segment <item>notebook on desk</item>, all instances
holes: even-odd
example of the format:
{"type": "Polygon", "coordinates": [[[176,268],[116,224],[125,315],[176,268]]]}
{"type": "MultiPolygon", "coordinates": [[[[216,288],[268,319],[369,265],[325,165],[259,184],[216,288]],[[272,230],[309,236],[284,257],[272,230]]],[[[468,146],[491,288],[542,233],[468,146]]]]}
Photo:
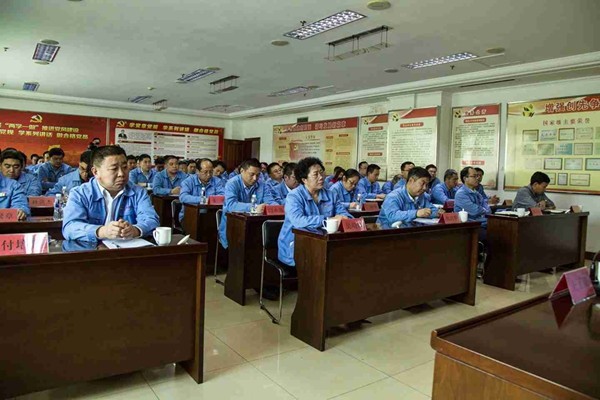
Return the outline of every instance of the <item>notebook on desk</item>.
{"type": "Polygon", "coordinates": [[[438,224],[439,222],[439,218],[416,218],[412,221],[414,222],[423,224],[427,225],[431,225],[438,224]]]}

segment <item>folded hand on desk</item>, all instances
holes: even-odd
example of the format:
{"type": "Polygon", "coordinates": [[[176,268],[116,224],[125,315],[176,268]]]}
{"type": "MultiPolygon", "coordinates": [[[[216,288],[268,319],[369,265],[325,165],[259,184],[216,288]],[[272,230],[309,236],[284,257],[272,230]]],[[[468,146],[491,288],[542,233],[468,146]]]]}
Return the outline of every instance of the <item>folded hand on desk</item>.
{"type": "Polygon", "coordinates": [[[129,239],[140,236],[141,232],[136,227],[132,225],[128,222],[121,219],[122,220],[116,221],[111,221],[108,225],[102,226],[97,230],[97,235],[99,239],[117,239],[115,238],[129,239]]]}
{"type": "Polygon", "coordinates": [[[17,218],[19,221],[28,219],[26,213],[22,210],[21,209],[17,209],[17,218]]]}
{"type": "Polygon", "coordinates": [[[416,214],[418,218],[428,218],[430,217],[432,212],[430,208],[422,208],[418,210],[417,209],[417,214],[416,214]]]}

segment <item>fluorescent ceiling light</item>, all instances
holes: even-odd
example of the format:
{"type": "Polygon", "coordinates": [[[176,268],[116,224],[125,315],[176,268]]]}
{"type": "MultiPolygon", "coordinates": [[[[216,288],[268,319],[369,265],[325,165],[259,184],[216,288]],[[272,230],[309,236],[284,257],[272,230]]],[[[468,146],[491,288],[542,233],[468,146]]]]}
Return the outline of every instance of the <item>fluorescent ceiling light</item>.
{"type": "Polygon", "coordinates": [[[199,69],[187,74],[182,74],[182,76],[175,81],[178,83],[189,83],[205,77],[210,75],[216,73],[217,71],[213,69],[199,69]]]}
{"type": "Polygon", "coordinates": [[[461,52],[463,53],[458,53],[447,56],[440,57],[421,61],[415,62],[408,64],[402,66],[409,69],[415,69],[445,64],[455,62],[463,61],[473,59],[478,57],[477,55],[467,52],[461,52]]]}
{"type": "Polygon", "coordinates": [[[366,17],[366,16],[350,10],[345,10],[310,24],[304,26],[298,29],[285,33],[284,36],[296,39],[303,40],[327,31],[347,24],[361,19],[366,17]]]}
{"type": "Polygon", "coordinates": [[[161,111],[167,108],[168,108],[166,99],[163,99],[156,102],[152,103],[156,111],[161,111]]]}
{"type": "Polygon", "coordinates": [[[60,46],[52,45],[51,44],[37,43],[32,59],[34,60],[46,62],[53,62],[57,53],[59,52],[60,46]]]}
{"type": "Polygon", "coordinates": [[[237,83],[237,79],[240,77],[235,75],[231,75],[220,79],[210,82],[211,88],[210,94],[218,94],[234,90],[238,88],[237,83]]]}
{"type": "Polygon", "coordinates": [[[268,95],[270,97],[276,97],[296,94],[305,93],[313,89],[316,89],[316,87],[312,87],[298,86],[299,87],[295,87],[276,92],[274,92],[268,95]]]}
{"type": "Polygon", "coordinates": [[[128,101],[134,103],[141,103],[152,97],[153,96],[147,95],[144,95],[140,96],[136,96],[132,98],[129,98],[128,101]]]}
{"type": "Polygon", "coordinates": [[[25,82],[22,89],[28,91],[37,91],[39,87],[39,83],[37,82],[25,82]]]}

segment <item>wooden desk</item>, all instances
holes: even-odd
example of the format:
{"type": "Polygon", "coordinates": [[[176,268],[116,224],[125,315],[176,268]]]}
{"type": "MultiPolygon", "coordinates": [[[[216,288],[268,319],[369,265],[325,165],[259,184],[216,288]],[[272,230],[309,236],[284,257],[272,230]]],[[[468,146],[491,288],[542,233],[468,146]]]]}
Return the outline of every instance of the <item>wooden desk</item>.
{"type": "MultiPolygon", "coordinates": [[[[244,213],[227,213],[227,230],[229,262],[227,275],[224,284],[224,292],[226,296],[241,305],[245,305],[245,289],[260,289],[262,258],[262,223],[267,220],[283,220],[284,216],[251,215],[244,213]]],[[[270,268],[265,271],[265,281],[278,284],[278,274],[270,268]]]]}
{"type": "Polygon", "coordinates": [[[292,317],[291,334],[319,350],[324,351],[327,329],[334,326],[367,318],[376,315],[446,297],[472,305],[474,304],[479,223],[452,224],[324,235],[295,229],[295,259],[298,275],[298,298],[292,317]]]}
{"type": "MultiPolygon", "coordinates": [[[[205,281],[204,276],[206,244],[193,244],[133,249],[95,250],[95,245],[78,242],[58,242],[70,248],[81,246],[83,251],[65,253],[61,247],[51,246],[51,254],[0,257],[0,324],[2,331],[0,338],[0,399],[79,382],[155,367],[179,361],[197,383],[203,382],[203,352],[205,281]]],[[[183,236],[174,234],[172,244],[183,236]]]]}
{"type": "Polygon", "coordinates": [[[54,209],[53,207],[30,207],[31,215],[32,216],[34,217],[45,216],[53,217],[54,209]]]}
{"type": "Polygon", "coordinates": [[[371,216],[378,216],[380,211],[381,210],[367,211],[362,210],[364,211],[349,210],[349,212],[353,217],[357,218],[371,216]]]}
{"type": "Polygon", "coordinates": [[[515,278],[520,275],[558,266],[580,266],[584,264],[588,212],[582,213],[558,214],[517,218],[510,216],[494,215],[488,216],[487,237],[489,248],[489,256],[487,260],[484,276],[484,283],[510,290],[515,290],[515,278]]]}
{"type": "MultiPolygon", "coordinates": [[[[600,398],[600,309],[591,310],[592,305],[600,302],[599,297],[573,307],[560,328],[556,324],[552,303],[547,300],[547,294],[516,305],[436,330],[432,333],[431,344],[436,351],[434,373],[433,400],[443,400],[586,399],[600,398]]],[[[564,297],[555,301],[566,301],[567,311],[570,307],[570,298],[564,297]]]]}
{"type": "Polygon", "coordinates": [[[47,232],[51,238],[58,240],[64,239],[62,232],[62,221],[54,221],[53,217],[30,217],[25,221],[0,223],[0,234],[23,233],[47,232]]]}
{"type": "Polygon", "coordinates": [[[215,253],[216,245],[218,241],[216,218],[216,214],[217,210],[222,209],[222,205],[202,205],[184,204],[184,217],[182,224],[185,233],[190,234],[191,238],[200,242],[204,242],[208,243],[207,261],[208,265],[214,265],[215,253]]]}
{"type": "Polygon", "coordinates": [[[172,195],[163,196],[153,195],[151,196],[152,204],[159,217],[160,226],[167,227],[172,227],[172,223],[171,204],[173,200],[179,199],[179,196],[170,196],[172,195]]]}

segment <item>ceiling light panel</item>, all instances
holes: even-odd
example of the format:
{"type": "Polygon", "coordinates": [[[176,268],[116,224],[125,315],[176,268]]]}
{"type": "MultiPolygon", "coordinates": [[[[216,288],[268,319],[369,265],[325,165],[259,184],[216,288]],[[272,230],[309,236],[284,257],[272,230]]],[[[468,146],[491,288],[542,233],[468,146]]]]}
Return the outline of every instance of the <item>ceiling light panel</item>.
{"type": "Polygon", "coordinates": [[[276,92],[269,94],[269,97],[277,97],[296,94],[305,93],[313,89],[316,89],[316,87],[312,87],[298,86],[299,87],[295,87],[276,92]]]}
{"type": "Polygon", "coordinates": [[[210,75],[216,73],[217,71],[213,69],[199,69],[187,74],[181,74],[183,75],[179,78],[177,80],[178,83],[189,83],[205,77],[210,75]]]}
{"type": "Polygon", "coordinates": [[[142,103],[147,100],[151,98],[153,96],[147,95],[143,95],[141,96],[136,96],[132,98],[129,98],[128,101],[134,103],[142,103]]]}
{"type": "Polygon", "coordinates": [[[39,83],[37,82],[25,82],[22,89],[28,91],[37,91],[39,87],[39,83]]]}
{"type": "Polygon", "coordinates": [[[52,44],[37,43],[32,59],[34,60],[46,62],[53,62],[61,46],[51,45],[52,44]]]}
{"type": "Polygon", "coordinates": [[[462,52],[446,56],[425,60],[403,65],[402,66],[409,69],[416,69],[420,68],[429,67],[455,62],[463,61],[473,59],[478,57],[477,55],[467,52],[462,52]]]}
{"type": "Polygon", "coordinates": [[[350,10],[346,10],[337,13],[325,18],[292,31],[285,33],[284,36],[296,39],[303,40],[312,37],[316,35],[347,24],[361,19],[366,18],[366,16],[350,10]]]}

